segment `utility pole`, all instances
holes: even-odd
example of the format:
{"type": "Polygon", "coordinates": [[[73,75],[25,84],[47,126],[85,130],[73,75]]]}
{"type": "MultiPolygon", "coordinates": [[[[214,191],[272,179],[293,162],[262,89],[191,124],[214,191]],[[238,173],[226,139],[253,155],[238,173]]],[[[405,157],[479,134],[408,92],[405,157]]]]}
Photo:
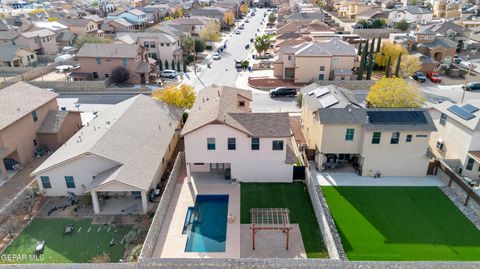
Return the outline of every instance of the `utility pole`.
{"type": "Polygon", "coordinates": [[[464,101],[465,95],[467,90],[466,88],[468,81],[469,75],[470,77],[471,70],[473,66],[472,62],[471,64],[470,62],[468,71],[465,77],[465,84],[463,90],[463,91],[461,99],[461,103],[465,102],[464,101]]]}

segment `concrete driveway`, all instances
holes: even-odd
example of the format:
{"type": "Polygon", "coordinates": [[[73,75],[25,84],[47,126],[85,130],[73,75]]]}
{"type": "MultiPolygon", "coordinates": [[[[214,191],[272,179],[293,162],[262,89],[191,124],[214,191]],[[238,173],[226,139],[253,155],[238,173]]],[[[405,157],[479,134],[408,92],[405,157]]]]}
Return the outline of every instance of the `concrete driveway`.
{"type": "Polygon", "coordinates": [[[353,173],[319,173],[312,165],[311,171],[317,185],[326,186],[438,186],[438,187],[447,185],[443,181],[435,176],[415,177],[383,177],[379,178],[367,177],[362,177],[357,175],[353,173]]]}

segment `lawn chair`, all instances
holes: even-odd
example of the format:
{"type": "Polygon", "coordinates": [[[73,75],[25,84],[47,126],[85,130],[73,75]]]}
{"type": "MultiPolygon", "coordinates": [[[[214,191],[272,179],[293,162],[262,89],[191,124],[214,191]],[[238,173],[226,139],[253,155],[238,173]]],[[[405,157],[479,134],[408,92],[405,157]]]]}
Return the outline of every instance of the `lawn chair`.
{"type": "Polygon", "coordinates": [[[74,225],[72,224],[67,224],[64,230],[64,231],[63,235],[65,236],[66,235],[70,235],[70,237],[73,233],[74,229],[74,225]]]}
{"type": "Polygon", "coordinates": [[[37,244],[36,245],[34,254],[36,255],[40,255],[43,254],[44,251],[45,241],[37,241],[37,244]]]}

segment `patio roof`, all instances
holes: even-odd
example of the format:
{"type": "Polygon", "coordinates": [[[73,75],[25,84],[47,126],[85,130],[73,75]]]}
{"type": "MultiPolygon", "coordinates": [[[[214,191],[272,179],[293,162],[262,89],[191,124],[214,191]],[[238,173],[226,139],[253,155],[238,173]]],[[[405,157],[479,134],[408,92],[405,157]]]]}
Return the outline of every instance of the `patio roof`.
{"type": "Polygon", "coordinates": [[[251,228],[268,229],[277,229],[282,230],[291,228],[289,214],[289,209],[285,208],[250,208],[251,218],[251,228]]]}

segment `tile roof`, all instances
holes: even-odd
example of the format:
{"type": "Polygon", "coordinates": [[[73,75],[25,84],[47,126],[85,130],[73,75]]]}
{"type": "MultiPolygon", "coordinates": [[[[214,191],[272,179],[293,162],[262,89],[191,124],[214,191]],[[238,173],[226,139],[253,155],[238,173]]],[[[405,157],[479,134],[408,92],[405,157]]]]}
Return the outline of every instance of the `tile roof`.
{"type": "Polygon", "coordinates": [[[251,91],[224,86],[211,85],[199,91],[195,102],[190,112],[189,117],[182,131],[182,136],[211,123],[218,123],[225,124],[254,137],[286,137],[290,136],[290,129],[288,113],[256,113],[244,112],[237,108],[237,97],[241,96],[252,101],[252,95],[251,91]]]}
{"type": "Polygon", "coordinates": [[[424,8],[411,6],[407,6],[400,9],[400,10],[404,10],[407,11],[412,14],[426,14],[433,13],[432,10],[431,10],[424,8]]]}
{"type": "Polygon", "coordinates": [[[26,38],[39,37],[46,37],[48,36],[55,35],[55,33],[49,30],[45,29],[41,29],[39,30],[27,32],[20,34],[26,38]]]}
{"type": "Polygon", "coordinates": [[[141,16],[146,15],[146,13],[138,9],[133,9],[126,11],[127,12],[137,16],[141,16]]]}
{"type": "Polygon", "coordinates": [[[28,115],[33,111],[50,101],[55,99],[58,95],[57,93],[36,87],[24,82],[18,82],[10,86],[4,88],[0,90],[0,108],[2,112],[0,115],[0,130],[1,130],[23,117],[28,115]]]}
{"type": "Polygon", "coordinates": [[[344,41],[337,38],[334,38],[326,42],[321,42],[317,41],[303,44],[297,47],[298,48],[295,53],[296,56],[356,56],[355,46],[352,45],[344,41]]]}
{"type": "Polygon", "coordinates": [[[0,31],[0,40],[12,40],[19,36],[20,34],[20,32],[4,31],[0,31]]]}
{"type": "Polygon", "coordinates": [[[88,23],[92,21],[92,20],[87,19],[83,18],[73,18],[69,19],[65,18],[66,19],[61,19],[60,22],[61,23],[70,27],[74,26],[75,27],[85,27],[88,23]]]}
{"type": "Polygon", "coordinates": [[[119,33],[117,34],[117,38],[121,38],[127,36],[131,38],[136,41],[141,38],[145,38],[156,39],[158,42],[163,43],[173,43],[179,40],[175,36],[162,32],[128,32],[126,33],[119,33]]]}
{"type": "Polygon", "coordinates": [[[430,48],[442,47],[445,48],[456,48],[458,44],[457,43],[457,42],[444,38],[435,38],[435,40],[433,42],[429,43],[425,43],[417,44],[417,47],[421,47],[424,46],[430,48]]]}
{"type": "Polygon", "coordinates": [[[154,180],[158,179],[157,173],[162,164],[162,160],[175,133],[182,116],[182,110],[143,95],[137,95],[98,113],[96,117],[80,130],[35,170],[31,175],[37,175],[73,159],[89,154],[103,158],[111,161],[114,167],[99,174],[99,179],[90,184],[87,190],[106,184],[113,181],[122,183],[138,189],[147,191],[154,180]]]}
{"type": "Polygon", "coordinates": [[[77,57],[100,57],[121,58],[135,58],[138,54],[138,45],[122,44],[98,44],[88,43],[83,45],[77,54],[77,57]]]}
{"type": "Polygon", "coordinates": [[[2,45],[0,51],[0,61],[10,61],[16,58],[17,58],[17,54],[18,50],[23,49],[30,51],[33,53],[33,51],[27,48],[23,48],[19,46],[15,45],[11,45],[10,44],[6,45],[2,45]]]}

